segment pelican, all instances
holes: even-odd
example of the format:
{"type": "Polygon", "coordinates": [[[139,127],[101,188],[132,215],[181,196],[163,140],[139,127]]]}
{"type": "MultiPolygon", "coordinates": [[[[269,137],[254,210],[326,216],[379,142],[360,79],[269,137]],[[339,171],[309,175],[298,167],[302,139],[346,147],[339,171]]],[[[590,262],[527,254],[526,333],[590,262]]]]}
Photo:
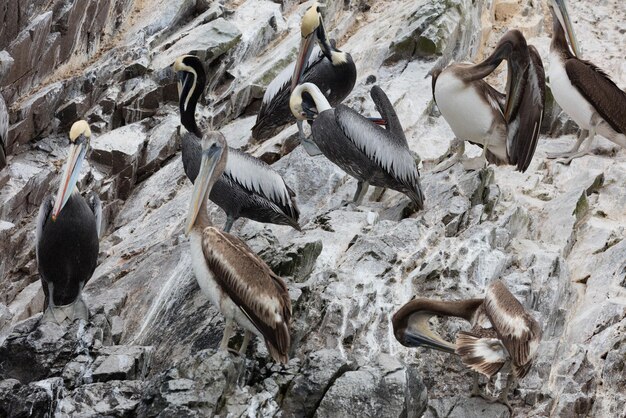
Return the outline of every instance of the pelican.
{"type": "Polygon", "coordinates": [[[79,319],[88,320],[89,311],[81,295],[83,287],[91,277],[96,267],[99,248],[99,239],[101,219],[101,201],[95,193],[90,193],[86,199],[81,196],[77,189],[76,184],[82,164],[89,147],[91,132],[87,121],[81,120],[74,123],[70,131],[70,148],[56,199],[51,196],[46,197],[40,207],[37,220],[36,241],[36,255],[41,281],[45,296],[45,311],[41,321],[63,323],[66,319],[72,321],[79,319]]]}
{"type": "MultiPolygon", "coordinates": [[[[392,319],[395,338],[405,347],[417,347],[422,346],[450,353],[456,353],[467,367],[490,378],[503,369],[506,364],[510,369],[509,377],[505,388],[498,399],[510,408],[507,397],[513,378],[520,379],[526,376],[531,367],[537,352],[542,333],[541,326],[524,308],[501,281],[495,281],[488,287],[484,299],[474,299],[455,301],[442,301],[426,299],[413,299],[395,313],[392,319]],[[429,319],[434,316],[459,317],[471,323],[472,327],[470,332],[460,331],[457,335],[455,344],[446,341],[429,327],[429,319]]],[[[475,374],[472,395],[478,395],[478,375],[475,374]]]]}
{"type": "MultiPolygon", "coordinates": [[[[256,123],[252,129],[252,137],[257,141],[263,141],[273,136],[287,124],[292,123],[294,120],[289,108],[290,95],[292,91],[299,82],[310,82],[318,86],[333,107],[339,104],[351,93],[356,81],[356,66],[350,54],[339,50],[328,40],[324,26],[319,4],[316,0],[311,7],[304,13],[301,24],[301,42],[298,56],[296,62],[284,69],[267,87],[257,118],[256,123]],[[312,54],[316,40],[319,46],[319,50],[312,54]]],[[[313,155],[317,154],[317,150],[311,150],[311,143],[304,136],[302,128],[302,122],[298,121],[300,137],[307,152],[313,155]]]]}
{"type": "MultiPolygon", "coordinates": [[[[286,185],[282,177],[267,164],[237,149],[229,148],[229,157],[225,170],[212,189],[209,198],[226,212],[227,218],[224,230],[229,232],[235,220],[241,217],[248,218],[258,222],[288,225],[299,231],[301,230],[298,223],[299,213],[293,190],[286,185]]],[[[202,133],[195,120],[195,108],[206,84],[206,75],[201,61],[196,56],[186,55],[175,60],[174,68],[179,78],[179,102],[181,123],[184,128],[182,135],[182,157],[185,173],[193,184],[198,173],[201,157],[201,149],[200,140],[202,133]]]]}
{"type": "Polygon", "coordinates": [[[0,94],[0,171],[6,166],[6,146],[8,138],[9,119],[8,115],[8,111],[2,94],[0,94]]]}
{"type": "Polygon", "coordinates": [[[580,127],[581,131],[575,144],[571,150],[563,153],[548,154],[548,158],[564,158],[567,163],[574,159],[591,153],[595,136],[597,133],[626,149],[626,94],[600,69],[590,62],[582,60],[579,47],[573,30],[565,0],[548,0],[553,19],[553,35],[550,48],[550,65],[548,73],[552,94],[559,105],[580,127]],[[578,150],[587,137],[588,141],[582,151],[578,150]]]}
{"type": "Polygon", "coordinates": [[[227,165],[227,159],[230,151],[222,134],[218,132],[207,132],[202,140],[201,162],[198,175],[194,187],[186,223],[185,232],[190,238],[192,262],[196,278],[201,289],[225,317],[225,327],[220,349],[227,349],[234,321],[245,329],[244,340],[240,350],[241,355],[245,353],[251,333],[264,338],[268,351],[276,362],[287,363],[290,344],[290,333],[291,303],[286,285],[241,239],[213,227],[207,211],[206,196],[218,180],[227,165]]]}
{"type": "Polygon", "coordinates": [[[523,172],[528,168],[535,151],[542,119],[545,96],[545,76],[541,59],[536,49],[528,44],[519,30],[511,30],[502,37],[492,54],[482,62],[478,64],[459,63],[450,65],[442,71],[433,70],[432,87],[435,102],[461,144],[455,156],[437,167],[434,171],[441,171],[448,168],[461,158],[464,152],[464,140],[483,147],[483,153],[479,158],[464,161],[465,169],[478,169],[488,163],[515,165],[517,170],[523,172]],[[508,67],[506,96],[496,90],[482,79],[494,71],[503,59],[507,60],[508,67]]]}
{"type": "MultiPolygon", "coordinates": [[[[290,107],[295,117],[300,120],[312,120],[312,132],[313,142],[327,158],[359,181],[353,201],[360,205],[370,184],[379,187],[394,189],[408,196],[419,209],[423,209],[423,196],[420,186],[418,168],[405,139],[404,134],[398,134],[402,129],[395,115],[387,115],[392,121],[387,130],[340,103],[334,110],[318,87],[311,83],[305,83],[295,87],[290,100],[290,107]]],[[[380,110],[387,108],[386,104],[390,105],[383,91],[376,87],[370,94],[380,110]],[[381,94],[387,102],[381,102],[381,94]]]]}

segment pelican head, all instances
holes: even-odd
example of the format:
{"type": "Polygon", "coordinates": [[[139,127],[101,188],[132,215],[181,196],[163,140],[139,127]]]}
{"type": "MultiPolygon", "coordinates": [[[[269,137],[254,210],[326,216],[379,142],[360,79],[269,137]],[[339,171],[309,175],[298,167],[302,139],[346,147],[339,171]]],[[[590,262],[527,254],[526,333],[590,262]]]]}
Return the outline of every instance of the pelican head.
{"type": "Polygon", "coordinates": [[[311,83],[305,83],[296,86],[291,95],[289,104],[292,114],[299,120],[315,120],[321,111],[331,109],[329,102],[316,85],[311,83]]]}
{"type": "Polygon", "coordinates": [[[89,146],[89,142],[91,137],[91,132],[88,123],[84,120],[79,120],[72,125],[69,136],[70,142],[70,149],[65,164],[64,171],[51,216],[52,220],[55,221],[74,190],[83,161],[89,146]]]}
{"type": "Polygon", "coordinates": [[[420,347],[422,346],[450,353],[454,353],[456,348],[454,344],[446,341],[436,333],[430,329],[428,322],[432,314],[425,312],[415,312],[414,308],[420,301],[419,299],[410,301],[394,314],[392,318],[392,323],[395,337],[403,346],[410,347],[420,347]]]}
{"type": "Polygon", "coordinates": [[[301,40],[299,52],[292,77],[291,90],[293,90],[299,82],[316,40],[323,44],[322,49],[331,48],[328,44],[321,14],[321,4],[315,0],[310,8],[304,13],[301,23],[301,40]]]}
{"type": "MultiPolygon", "coordinates": [[[[228,150],[227,144],[225,138],[220,132],[214,131],[210,131],[205,133],[202,139],[202,146],[201,163],[198,175],[195,182],[186,223],[185,232],[188,235],[196,223],[200,212],[204,211],[201,215],[202,219],[206,219],[206,201],[212,187],[224,170],[226,165],[228,150]]],[[[209,225],[200,225],[205,227],[209,225]]]]}
{"type": "Polygon", "coordinates": [[[581,57],[580,49],[570,19],[566,0],[548,0],[548,4],[551,10],[553,18],[554,19],[558,21],[561,27],[565,32],[575,56],[579,58],[581,57]]]}
{"type": "Polygon", "coordinates": [[[173,69],[177,75],[178,79],[179,102],[181,115],[189,113],[193,114],[198,100],[206,83],[206,76],[202,62],[198,57],[191,55],[184,55],[174,60],[173,69]]]}

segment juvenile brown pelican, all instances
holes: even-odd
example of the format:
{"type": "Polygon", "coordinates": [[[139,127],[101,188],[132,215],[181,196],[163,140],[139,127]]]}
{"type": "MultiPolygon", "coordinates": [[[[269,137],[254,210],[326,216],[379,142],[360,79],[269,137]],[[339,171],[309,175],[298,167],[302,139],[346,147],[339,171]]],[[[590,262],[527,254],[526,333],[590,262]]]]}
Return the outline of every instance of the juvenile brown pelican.
{"type": "MultiPolygon", "coordinates": [[[[359,181],[354,198],[355,204],[360,204],[370,184],[375,186],[394,189],[406,195],[416,204],[419,209],[423,209],[423,196],[420,186],[418,168],[405,139],[404,134],[397,135],[402,129],[395,115],[389,129],[384,129],[348,107],[340,104],[334,110],[316,85],[309,82],[296,86],[291,96],[290,107],[295,117],[301,120],[312,120],[312,132],[313,142],[327,158],[359,181]]],[[[372,89],[372,97],[379,109],[386,109],[385,105],[380,98],[380,93],[388,101],[381,89],[372,89]]]]}
{"type": "MultiPolygon", "coordinates": [[[[450,353],[456,353],[467,367],[490,378],[501,370],[505,364],[512,367],[506,387],[499,397],[500,401],[508,405],[507,396],[513,377],[519,379],[524,377],[529,371],[537,352],[542,333],[541,326],[524,308],[501,281],[495,281],[488,288],[484,299],[474,299],[455,301],[443,301],[424,299],[413,299],[394,314],[392,321],[395,337],[403,345],[409,347],[423,346],[450,353]],[[472,327],[470,332],[460,331],[457,335],[455,344],[446,341],[429,327],[429,319],[434,316],[459,317],[471,323],[472,327]]],[[[473,395],[479,395],[477,375],[474,380],[473,395]]]]}
{"type": "MultiPolygon", "coordinates": [[[[502,37],[492,54],[482,62],[474,65],[465,63],[452,64],[440,72],[434,70],[432,82],[433,96],[438,107],[458,139],[478,145],[483,148],[483,155],[477,159],[464,161],[464,166],[468,169],[476,169],[482,167],[486,162],[515,165],[516,169],[523,172],[528,168],[536,148],[543,112],[545,93],[545,76],[541,59],[536,49],[527,43],[521,32],[512,29],[502,37]],[[507,60],[508,66],[506,97],[482,79],[494,71],[503,59],[507,60]]],[[[465,153],[462,145],[454,158],[435,168],[435,171],[441,171],[453,165],[465,153]]]]}
{"type": "Polygon", "coordinates": [[[565,0],[550,0],[549,4],[553,19],[553,34],[550,51],[549,79],[552,92],[558,104],[581,128],[577,141],[570,151],[562,153],[548,154],[549,158],[565,158],[567,162],[591,153],[596,133],[625,148],[626,148],[626,94],[600,69],[590,62],[580,59],[580,51],[569,16],[565,0]],[[583,150],[579,151],[581,145],[586,138],[589,138],[583,150]],[[573,54],[568,45],[566,34],[569,39],[573,54]]]}
{"type": "Polygon", "coordinates": [[[3,97],[0,92],[0,171],[6,166],[6,145],[8,138],[9,119],[8,115],[8,111],[3,97]]]}
{"type": "MultiPolygon", "coordinates": [[[[212,188],[209,198],[226,212],[227,220],[224,229],[228,233],[236,219],[243,217],[259,222],[289,225],[299,231],[299,211],[295,199],[295,193],[285,183],[282,177],[267,164],[237,149],[230,148],[229,159],[223,174],[212,188]]],[[[182,133],[182,157],[185,173],[193,183],[198,173],[201,157],[201,149],[200,140],[202,133],[195,120],[195,112],[198,100],[206,84],[206,75],[201,61],[196,56],[186,55],[175,60],[174,69],[179,75],[179,83],[181,124],[185,128],[182,133]]]]}
{"type": "MultiPolygon", "coordinates": [[[[293,123],[294,119],[289,108],[290,93],[299,82],[309,82],[318,86],[333,107],[339,104],[351,93],[356,81],[356,67],[351,55],[334,47],[328,40],[324,27],[319,2],[314,2],[304,15],[301,24],[301,43],[298,57],[295,63],[285,68],[267,87],[255,125],[252,129],[252,136],[257,141],[263,141],[277,134],[286,124],[293,123]],[[320,51],[312,54],[315,41],[319,44],[320,51]]],[[[298,122],[301,138],[305,140],[305,148],[307,143],[302,130],[301,121],[298,122]]]]}
{"type": "Polygon", "coordinates": [[[244,340],[239,353],[245,353],[251,332],[263,338],[274,361],[287,363],[290,344],[290,333],[291,303],[285,283],[239,238],[213,227],[207,212],[206,196],[210,191],[227,165],[227,158],[230,151],[222,134],[218,132],[207,132],[202,140],[202,153],[200,169],[195,183],[185,229],[186,234],[190,236],[192,262],[197,281],[202,290],[225,317],[225,327],[220,349],[227,349],[234,320],[245,329],[244,340]]]}
{"type": "Polygon", "coordinates": [[[89,147],[91,133],[88,123],[83,120],[73,123],[70,132],[70,148],[56,199],[49,195],[41,204],[37,220],[36,243],[36,254],[41,281],[45,296],[45,310],[42,321],[55,321],[59,324],[66,320],[88,319],[89,311],[81,296],[82,289],[92,275],[96,267],[99,248],[99,237],[101,217],[101,203],[96,193],[90,193],[86,200],[78,192],[76,184],[84,158],[89,147]]]}

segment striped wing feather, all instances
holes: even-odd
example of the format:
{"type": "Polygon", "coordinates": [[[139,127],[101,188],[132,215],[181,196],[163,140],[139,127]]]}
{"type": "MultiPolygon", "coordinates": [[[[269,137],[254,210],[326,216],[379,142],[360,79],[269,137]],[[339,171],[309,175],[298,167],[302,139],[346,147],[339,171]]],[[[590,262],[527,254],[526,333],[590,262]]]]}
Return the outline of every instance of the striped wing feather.
{"type": "Polygon", "coordinates": [[[507,121],[507,151],[511,163],[516,165],[518,171],[524,172],[529,166],[537,146],[543,114],[545,99],[545,74],[542,61],[537,50],[530,44],[528,50],[530,64],[527,67],[522,95],[517,112],[513,115],[512,120],[507,121]]]}
{"type": "Polygon", "coordinates": [[[498,339],[492,338],[482,338],[472,333],[461,331],[457,334],[456,343],[456,354],[459,355],[463,363],[473,370],[482,374],[490,378],[498,372],[506,362],[507,358],[501,343],[498,339]]]}
{"type": "Polygon", "coordinates": [[[371,122],[347,106],[338,105],[335,110],[336,122],[348,139],[360,150],[398,181],[413,190],[419,181],[419,173],[415,162],[405,141],[397,137],[390,132],[371,122]]]}
{"type": "Polygon", "coordinates": [[[589,102],[605,121],[618,133],[626,134],[626,93],[619,88],[609,77],[609,76],[590,62],[574,58],[566,60],[565,65],[566,72],[571,82],[577,89],[589,102]]]}
{"type": "Polygon", "coordinates": [[[268,349],[276,361],[287,362],[290,345],[289,325],[291,317],[291,304],[286,285],[281,278],[274,274],[268,266],[242,241],[236,237],[212,227],[208,227],[203,232],[203,252],[208,265],[220,287],[242,311],[265,339],[268,349]]]}
{"type": "Polygon", "coordinates": [[[486,312],[500,339],[507,350],[511,359],[514,374],[519,378],[523,377],[529,370],[536,352],[541,335],[541,330],[537,321],[529,315],[519,301],[515,298],[501,281],[496,281],[488,288],[485,300],[485,306],[486,312]]]}

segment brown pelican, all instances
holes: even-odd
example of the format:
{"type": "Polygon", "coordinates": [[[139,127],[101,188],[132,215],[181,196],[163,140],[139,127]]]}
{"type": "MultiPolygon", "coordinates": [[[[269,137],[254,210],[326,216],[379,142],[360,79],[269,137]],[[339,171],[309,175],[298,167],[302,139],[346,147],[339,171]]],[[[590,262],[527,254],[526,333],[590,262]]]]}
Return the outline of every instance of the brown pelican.
{"type": "Polygon", "coordinates": [[[8,138],[9,119],[8,115],[8,111],[3,97],[0,92],[0,171],[6,166],[6,145],[8,138]]]}
{"type": "MultiPolygon", "coordinates": [[[[332,43],[328,41],[320,11],[320,5],[315,1],[303,16],[301,26],[301,41],[299,54],[295,63],[285,68],[267,87],[255,125],[252,129],[252,136],[257,141],[263,141],[273,136],[287,124],[294,122],[289,106],[290,95],[292,91],[299,82],[310,82],[318,86],[333,107],[339,104],[347,97],[354,87],[356,80],[356,69],[354,61],[349,53],[336,49],[332,43]],[[314,44],[317,39],[320,51],[312,54],[314,44]]],[[[316,154],[316,150],[310,148],[310,144],[304,136],[301,121],[298,121],[300,136],[305,142],[303,144],[309,153],[316,154]]]]}
{"type": "MultiPolygon", "coordinates": [[[[543,111],[545,95],[545,76],[541,59],[536,49],[527,43],[521,32],[512,29],[502,37],[492,54],[482,62],[474,65],[465,63],[452,64],[442,71],[433,71],[432,88],[435,101],[442,114],[459,140],[473,143],[483,148],[482,156],[474,160],[466,160],[463,165],[468,169],[476,169],[482,167],[486,162],[515,165],[516,169],[523,172],[528,168],[536,148],[543,111]],[[482,79],[494,71],[504,58],[508,62],[507,91],[506,97],[482,79]]],[[[462,145],[454,158],[435,168],[435,171],[441,171],[453,165],[465,153],[462,145]]]]}
{"type": "MultiPolygon", "coordinates": [[[[340,104],[334,110],[316,85],[308,82],[295,87],[290,99],[290,107],[295,117],[301,120],[312,120],[312,132],[313,142],[328,159],[358,180],[358,186],[354,198],[355,204],[360,204],[370,184],[379,187],[390,188],[405,194],[416,204],[419,209],[423,209],[423,196],[420,186],[418,168],[408,146],[403,133],[399,135],[402,129],[395,115],[387,115],[392,121],[388,129],[384,129],[348,107],[340,104]]],[[[380,93],[389,104],[388,100],[381,89],[372,89],[372,97],[379,110],[388,108],[381,100],[380,93]]]]}
{"type": "Polygon", "coordinates": [[[200,288],[223,314],[226,322],[220,349],[227,349],[234,320],[245,329],[244,341],[239,353],[245,353],[251,333],[256,334],[264,339],[269,352],[275,361],[287,363],[290,344],[290,332],[291,304],[286,285],[243,241],[236,237],[211,226],[211,222],[207,210],[206,196],[218,180],[227,163],[227,158],[230,151],[222,134],[218,132],[207,132],[202,140],[201,163],[198,176],[194,185],[185,231],[190,238],[193,268],[200,288]]]}
{"type": "Polygon", "coordinates": [[[99,237],[101,217],[101,203],[96,193],[91,193],[85,200],[78,192],[76,184],[84,158],[88,149],[91,133],[87,121],[81,120],[74,123],[70,131],[70,148],[56,199],[49,195],[41,204],[37,220],[36,243],[36,257],[45,297],[45,311],[42,321],[55,321],[60,324],[65,320],[88,319],[89,311],[81,296],[82,289],[92,275],[96,267],[99,248],[99,237]]]}
{"type": "MultiPolygon", "coordinates": [[[[403,345],[409,347],[423,346],[450,353],[456,353],[467,367],[490,378],[500,371],[504,365],[510,366],[511,370],[506,387],[499,397],[500,401],[508,405],[507,397],[512,378],[522,379],[529,371],[537,352],[542,333],[541,326],[524,308],[501,281],[495,281],[488,288],[484,299],[474,299],[455,301],[442,301],[426,299],[413,299],[394,314],[392,321],[395,337],[403,345]],[[429,319],[434,316],[459,317],[473,324],[470,332],[460,331],[457,335],[455,344],[446,341],[429,327],[429,319]]],[[[472,394],[478,395],[478,380],[476,374],[472,394]]]]}
{"type": "Polygon", "coordinates": [[[599,134],[626,149],[626,94],[600,69],[590,62],[582,60],[579,48],[569,16],[565,0],[550,0],[549,4],[553,19],[553,34],[550,51],[549,77],[552,94],[559,105],[581,128],[578,140],[570,151],[562,153],[548,154],[548,158],[565,158],[567,162],[590,153],[593,146],[595,135],[599,134]],[[586,138],[589,138],[583,150],[579,151],[581,145],[586,138]],[[568,45],[566,34],[569,39],[573,54],[568,45]]]}
{"type": "MultiPolygon", "coordinates": [[[[299,231],[299,211],[295,199],[295,193],[285,183],[282,177],[267,164],[237,149],[230,148],[229,159],[223,174],[212,188],[209,198],[226,212],[227,218],[224,231],[229,232],[235,220],[241,217],[248,218],[258,222],[272,223],[282,225],[289,225],[299,231]]],[[[202,133],[195,120],[195,108],[206,84],[206,77],[202,62],[195,56],[187,55],[178,58],[174,64],[174,70],[178,73],[180,98],[179,102],[181,122],[184,128],[182,135],[182,157],[185,173],[193,183],[198,173],[201,157],[201,149],[200,140],[202,133]]]]}

